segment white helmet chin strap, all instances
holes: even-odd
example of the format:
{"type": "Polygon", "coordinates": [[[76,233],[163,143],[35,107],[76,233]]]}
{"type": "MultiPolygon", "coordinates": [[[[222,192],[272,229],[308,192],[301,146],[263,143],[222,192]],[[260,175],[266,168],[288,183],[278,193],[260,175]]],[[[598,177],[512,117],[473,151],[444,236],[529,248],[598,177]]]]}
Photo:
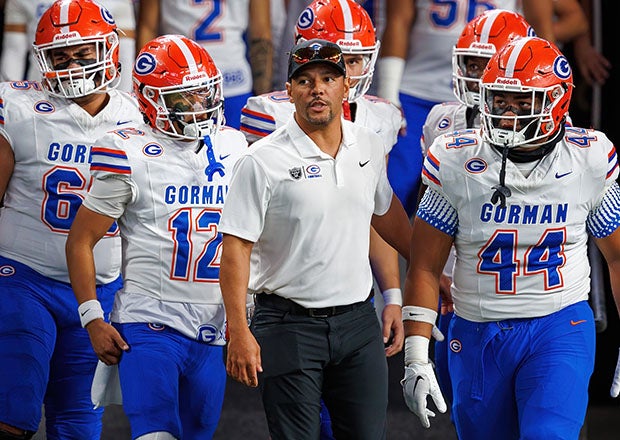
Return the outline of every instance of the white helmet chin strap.
{"type": "Polygon", "coordinates": [[[89,94],[96,89],[95,81],[91,78],[95,75],[94,73],[91,77],[87,78],[78,78],[71,80],[68,79],[61,82],[61,87],[65,92],[66,96],[71,97],[84,96],[89,94]]]}
{"type": "Polygon", "coordinates": [[[212,133],[214,125],[213,120],[209,119],[203,123],[198,124],[196,123],[186,123],[183,121],[179,121],[183,126],[183,135],[189,137],[200,139],[212,133]]]}
{"type": "Polygon", "coordinates": [[[493,133],[494,141],[499,145],[511,145],[509,146],[517,145],[521,145],[525,144],[526,140],[524,134],[520,131],[509,130],[494,128],[493,133]]]}

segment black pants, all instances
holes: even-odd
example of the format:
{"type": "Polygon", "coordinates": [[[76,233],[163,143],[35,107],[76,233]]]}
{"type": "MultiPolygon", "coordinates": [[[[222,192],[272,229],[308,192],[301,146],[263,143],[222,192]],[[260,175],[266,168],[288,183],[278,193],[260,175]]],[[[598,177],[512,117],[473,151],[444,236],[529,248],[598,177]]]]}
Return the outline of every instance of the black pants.
{"type": "Polygon", "coordinates": [[[264,407],[272,440],[290,440],[319,439],[320,427],[320,400],[322,396],[330,412],[333,432],[337,439],[376,440],[385,439],[388,392],[387,365],[381,331],[372,303],[367,301],[349,311],[329,317],[312,317],[299,313],[299,305],[292,310],[270,304],[266,305],[258,301],[252,324],[252,331],[260,345],[263,371],[259,377],[264,407]]]}

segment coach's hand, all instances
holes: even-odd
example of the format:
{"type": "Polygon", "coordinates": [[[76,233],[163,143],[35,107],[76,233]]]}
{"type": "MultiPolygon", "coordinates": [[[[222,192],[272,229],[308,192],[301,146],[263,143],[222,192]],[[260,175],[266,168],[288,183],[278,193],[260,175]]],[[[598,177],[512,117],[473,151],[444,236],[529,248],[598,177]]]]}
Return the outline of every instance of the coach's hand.
{"type": "Polygon", "coordinates": [[[237,332],[231,332],[227,346],[227,356],[226,365],[227,373],[234,379],[248,386],[254,387],[258,387],[258,373],[263,371],[261,363],[260,347],[249,328],[245,327],[237,332]]]}
{"type": "Polygon", "coordinates": [[[430,428],[430,422],[429,417],[434,417],[435,413],[428,408],[427,403],[427,397],[430,395],[438,411],[442,413],[446,412],[447,406],[441,392],[434,373],[431,362],[421,363],[414,362],[405,367],[405,375],[401,383],[405,401],[409,409],[418,416],[424,428],[430,428]]]}
{"type": "Polygon", "coordinates": [[[619,354],[615,371],[610,392],[611,397],[615,398],[619,396],[620,392],[620,351],[619,354]]]}

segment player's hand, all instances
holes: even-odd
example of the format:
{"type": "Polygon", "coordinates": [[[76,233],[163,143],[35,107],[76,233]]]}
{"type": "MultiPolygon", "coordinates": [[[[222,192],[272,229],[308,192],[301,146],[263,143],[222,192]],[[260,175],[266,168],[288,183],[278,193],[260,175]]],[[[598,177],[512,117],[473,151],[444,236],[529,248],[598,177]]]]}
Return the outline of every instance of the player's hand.
{"type": "Polygon", "coordinates": [[[248,328],[245,329],[236,333],[231,333],[227,346],[227,356],[226,365],[227,373],[234,379],[250,387],[258,387],[258,373],[263,371],[261,363],[260,347],[256,340],[248,328]]]}
{"type": "Polygon", "coordinates": [[[386,357],[390,357],[402,350],[404,341],[404,328],[402,318],[402,309],[400,305],[394,304],[385,305],[382,312],[382,320],[384,344],[390,343],[385,348],[386,357]]]}
{"type": "Polygon", "coordinates": [[[93,349],[101,361],[107,365],[113,365],[119,362],[123,351],[129,350],[129,346],[114,327],[101,319],[95,319],[86,325],[93,349]]]}
{"type": "Polygon", "coordinates": [[[436,379],[432,364],[430,362],[424,363],[419,363],[415,362],[405,367],[405,375],[401,382],[405,401],[409,409],[418,416],[424,428],[430,428],[430,422],[429,417],[434,417],[435,413],[428,408],[427,397],[431,397],[437,409],[440,413],[444,413],[448,409],[436,379]]]}
{"type": "Polygon", "coordinates": [[[615,371],[611,387],[610,392],[611,397],[616,398],[620,395],[620,350],[615,371]]]}

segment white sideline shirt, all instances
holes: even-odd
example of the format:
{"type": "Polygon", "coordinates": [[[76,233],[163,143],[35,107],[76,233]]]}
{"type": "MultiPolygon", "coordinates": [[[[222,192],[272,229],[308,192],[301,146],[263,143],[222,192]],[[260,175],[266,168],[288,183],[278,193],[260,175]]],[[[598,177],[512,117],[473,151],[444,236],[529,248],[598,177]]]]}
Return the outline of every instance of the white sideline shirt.
{"type": "Polygon", "coordinates": [[[236,236],[254,242],[251,258],[249,293],[273,293],[292,300],[305,307],[326,307],[350,304],[365,300],[372,286],[372,275],[368,258],[370,222],[373,214],[382,215],[389,209],[393,193],[387,178],[381,138],[370,130],[347,121],[342,122],[343,140],[335,159],[321,151],[301,129],[292,117],[286,124],[268,136],[254,143],[235,165],[219,228],[222,233],[236,236]]]}

